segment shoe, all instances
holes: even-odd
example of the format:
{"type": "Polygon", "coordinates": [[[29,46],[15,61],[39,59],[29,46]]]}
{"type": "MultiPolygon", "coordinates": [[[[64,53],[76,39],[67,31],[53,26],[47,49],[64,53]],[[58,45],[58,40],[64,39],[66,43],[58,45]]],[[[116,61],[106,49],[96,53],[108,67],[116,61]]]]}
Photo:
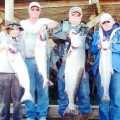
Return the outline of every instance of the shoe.
{"type": "Polygon", "coordinates": [[[46,118],[41,118],[38,120],[46,120],[46,118]]]}
{"type": "Polygon", "coordinates": [[[28,120],[34,120],[36,119],[30,118],[25,119],[28,120]]]}

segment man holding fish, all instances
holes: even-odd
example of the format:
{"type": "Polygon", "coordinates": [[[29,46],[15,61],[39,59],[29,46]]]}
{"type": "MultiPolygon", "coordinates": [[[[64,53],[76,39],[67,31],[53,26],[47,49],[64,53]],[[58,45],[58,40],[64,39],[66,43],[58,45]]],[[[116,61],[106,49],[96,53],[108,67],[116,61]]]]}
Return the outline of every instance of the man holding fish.
{"type": "MultiPolygon", "coordinates": [[[[17,55],[18,53],[20,57],[24,64],[24,62],[22,59],[24,59],[24,45],[23,40],[21,36],[21,31],[23,31],[24,30],[19,23],[13,20],[14,21],[9,21],[9,23],[5,30],[0,33],[0,120],[9,120],[10,118],[10,107],[11,99],[12,97],[13,105],[13,114],[12,119],[15,120],[22,120],[22,115],[21,102],[20,102],[22,97],[24,93],[24,89],[21,87],[23,87],[20,83],[19,76],[16,72],[16,70],[15,69],[20,69],[21,68],[21,64],[18,60],[13,57],[17,55]],[[14,66],[11,66],[15,63],[19,63],[14,66]]],[[[24,75],[24,68],[21,75],[21,76],[25,76],[24,75]]],[[[26,82],[24,78],[24,77],[22,78],[22,82],[23,80],[25,84],[26,82]]],[[[28,97],[27,101],[29,99],[28,97]]]]}
{"type": "Polygon", "coordinates": [[[41,7],[39,3],[40,2],[31,2],[29,5],[28,11],[29,15],[29,18],[20,22],[21,25],[24,29],[23,35],[25,39],[25,61],[28,68],[28,70],[30,77],[30,91],[34,99],[34,103],[30,101],[25,102],[25,107],[27,120],[35,120],[36,118],[39,120],[46,120],[47,112],[49,104],[48,91],[48,87],[47,82],[48,84],[47,67],[46,69],[47,63],[47,40],[47,34],[44,30],[53,29],[58,23],[53,20],[46,18],[39,18],[39,17],[41,13],[41,7]],[[35,97],[35,90],[37,94],[37,102],[36,104],[35,97]],[[42,35],[43,30],[44,32],[42,35]]]}
{"type": "Polygon", "coordinates": [[[100,18],[100,26],[98,30],[93,34],[93,40],[91,48],[91,54],[95,55],[95,59],[94,63],[92,67],[93,74],[95,75],[96,79],[97,92],[98,96],[99,110],[100,120],[111,120],[109,119],[115,120],[119,120],[120,118],[120,25],[114,21],[113,17],[108,13],[103,13],[103,14],[100,18]]]}
{"type": "Polygon", "coordinates": [[[59,106],[58,113],[62,116],[70,115],[77,116],[75,115],[81,116],[81,112],[82,114],[86,114],[88,115],[92,113],[92,111],[90,103],[89,92],[90,94],[89,87],[89,79],[88,75],[85,71],[85,65],[86,57],[85,59],[86,39],[88,38],[87,34],[88,36],[89,29],[85,23],[81,22],[82,16],[82,9],[79,7],[72,7],[69,12],[69,20],[63,21],[61,21],[57,27],[53,30],[52,40],[58,45],[61,50],[59,54],[60,59],[58,60],[56,64],[58,69],[57,80],[58,78],[58,87],[59,95],[58,102],[59,106]],[[78,104],[79,108],[75,105],[76,95],[78,98],[78,104]]]}

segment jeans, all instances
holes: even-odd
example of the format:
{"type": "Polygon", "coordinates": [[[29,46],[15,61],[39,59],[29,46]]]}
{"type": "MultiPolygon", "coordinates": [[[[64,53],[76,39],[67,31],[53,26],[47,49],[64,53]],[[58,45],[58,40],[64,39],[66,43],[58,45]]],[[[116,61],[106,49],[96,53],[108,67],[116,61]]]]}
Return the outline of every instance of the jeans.
{"type": "Polygon", "coordinates": [[[29,118],[33,118],[33,119],[37,117],[39,119],[43,117],[46,117],[47,116],[47,112],[49,104],[48,91],[48,87],[47,87],[43,89],[43,79],[41,75],[39,74],[36,62],[34,58],[27,58],[25,61],[28,68],[28,70],[30,77],[30,90],[31,94],[33,97],[36,103],[33,103],[29,101],[26,101],[25,103],[26,117],[29,118]],[[36,95],[35,93],[36,91],[36,95]]]}
{"type": "MultiPolygon", "coordinates": [[[[77,97],[78,95],[78,103],[79,109],[81,113],[89,114],[92,113],[92,109],[90,103],[90,99],[89,95],[90,91],[89,86],[89,76],[86,72],[86,80],[81,80],[80,86],[78,90],[77,97]]],[[[62,117],[65,110],[68,105],[68,97],[64,90],[65,90],[65,82],[63,77],[64,75],[65,63],[62,63],[62,64],[59,70],[58,71],[57,77],[58,81],[58,90],[59,94],[58,103],[59,105],[58,112],[62,117]]]]}
{"type": "Polygon", "coordinates": [[[113,120],[120,120],[120,73],[119,73],[116,71],[115,70],[113,75],[112,73],[110,84],[109,91],[110,97],[110,101],[102,101],[103,92],[104,91],[102,86],[101,88],[101,81],[100,76],[98,71],[96,77],[97,92],[98,96],[99,110],[100,120],[110,120],[110,117],[113,120]]]}
{"type": "Polygon", "coordinates": [[[10,120],[10,107],[11,97],[12,95],[13,103],[13,120],[22,120],[22,116],[21,105],[20,100],[23,94],[22,92],[21,94],[22,90],[21,87],[19,85],[19,81],[16,76],[15,74],[7,73],[0,73],[0,90],[1,88],[0,95],[0,120],[10,120]]]}

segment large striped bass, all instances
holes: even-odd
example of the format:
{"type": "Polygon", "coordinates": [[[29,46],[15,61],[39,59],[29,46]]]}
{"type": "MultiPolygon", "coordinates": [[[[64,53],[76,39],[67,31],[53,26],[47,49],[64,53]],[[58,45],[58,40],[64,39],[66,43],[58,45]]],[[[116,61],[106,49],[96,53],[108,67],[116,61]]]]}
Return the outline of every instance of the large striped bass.
{"type": "Polygon", "coordinates": [[[47,32],[49,31],[45,30],[41,35],[42,36],[38,39],[37,40],[35,50],[35,57],[38,68],[38,70],[40,74],[43,78],[43,88],[47,87],[49,84],[48,74],[47,67],[48,63],[47,65],[47,61],[50,56],[48,55],[50,55],[50,51],[48,43],[48,33],[47,32]]]}
{"type": "Polygon", "coordinates": [[[77,115],[81,113],[80,112],[76,106],[75,104],[75,100],[78,89],[80,85],[80,81],[83,79],[85,79],[85,41],[86,35],[82,36],[80,34],[72,35],[71,33],[71,45],[70,49],[68,53],[68,56],[66,60],[65,73],[65,90],[67,93],[69,101],[68,107],[66,109],[64,113],[64,115],[67,114],[73,114],[77,115]]]}
{"type": "MultiPolygon", "coordinates": [[[[30,101],[34,102],[32,95],[31,97],[30,88],[30,80],[27,67],[20,53],[21,52],[15,52],[13,53],[9,52],[9,51],[8,49],[8,53],[9,59],[10,64],[15,72],[19,80],[20,85],[24,88],[24,91],[25,89],[22,99],[21,97],[21,102],[30,101]]],[[[14,49],[12,45],[9,45],[9,48],[10,49],[14,51],[14,49]]]]}

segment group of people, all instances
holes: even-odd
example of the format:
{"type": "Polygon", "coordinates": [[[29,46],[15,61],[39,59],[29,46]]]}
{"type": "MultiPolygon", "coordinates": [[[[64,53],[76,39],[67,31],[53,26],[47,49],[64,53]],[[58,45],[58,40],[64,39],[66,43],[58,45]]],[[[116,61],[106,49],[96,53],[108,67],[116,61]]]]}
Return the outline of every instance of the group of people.
{"type": "MultiPolygon", "coordinates": [[[[85,50],[90,49],[90,53],[95,56],[94,64],[91,69],[96,79],[97,93],[98,97],[99,111],[100,120],[120,120],[120,97],[119,99],[120,93],[120,69],[119,65],[120,57],[120,25],[114,21],[113,17],[108,13],[104,13],[100,18],[99,24],[99,28],[91,35],[88,30],[89,30],[88,26],[82,21],[82,16],[83,16],[81,8],[76,6],[71,8],[69,12],[69,16],[68,20],[64,20],[59,23],[56,21],[46,18],[39,18],[41,11],[41,5],[37,2],[31,2],[28,9],[29,17],[28,19],[20,21],[20,23],[14,21],[10,21],[8,25],[3,32],[0,33],[0,120],[10,120],[10,109],[11,95],[13,102],[13,120],[22,120],[21,99],[25,91],[23,87],[19,84],[19,79],[10,62],[9,53],[14,55],[18,52],[20,52],[23,59],[27,67],[30,79],[30,92],[34,100],[34,102],[31,100],[25,101],[26,120],[35,120],[36,118],[39,120],[46,120],[47,115],[48,111],[49,102],[48,91],[48,86],[43,89],[43,78],[40,74],[35,60],[35,50],[36,40],[40,38],[43,31],[50,29],[53,31],[52,36],[53,41],[60,47],[59,54],[59,58],[56,64],[58,71],[57,75],[58,85],[58,90],[59,94],[58,103],[59,104],[58,113],[62,116],[64,116],[64,112],[69,102],[67,94],[65,92],[65,79],[64,75],[65,67],[65,63],[67,58],[67,54],[69,50],[71,42],[70,41],[70,29],[76,31],[76,34],[81,33],[82,35],[86,35],[85,50]],[[103,47],[100,41],[103,37],[107,40],[112,40],[112,65],[114,73],[111,75],[110,88],[109,86],[110,101],[103,101],[102,98],[104,90],[101,84],[101,77],[99,73],[99,68],[100,52],[103,48],[103,47]],[[102,36],[98,33],[102,30],[102,36]],[[114,31],[114,34],[111,39],[111,33],[112,35],[114,31]],[[35,99],[37,94],[37,100],[35,99]]],[[[81,81],[77,94],[78,98],[78,107],[83,116],[86,115],[91,115],[92,111],[89,94],[90,94],[89,83],[89,75],[87,70],[85,75],[86,75],[85,79],[81,81]]],[[[23,80],[24,78],[24,72],[23,74],[23,80]]],[[[19,62],[18,64],[18,70],[19,62]]]]}

